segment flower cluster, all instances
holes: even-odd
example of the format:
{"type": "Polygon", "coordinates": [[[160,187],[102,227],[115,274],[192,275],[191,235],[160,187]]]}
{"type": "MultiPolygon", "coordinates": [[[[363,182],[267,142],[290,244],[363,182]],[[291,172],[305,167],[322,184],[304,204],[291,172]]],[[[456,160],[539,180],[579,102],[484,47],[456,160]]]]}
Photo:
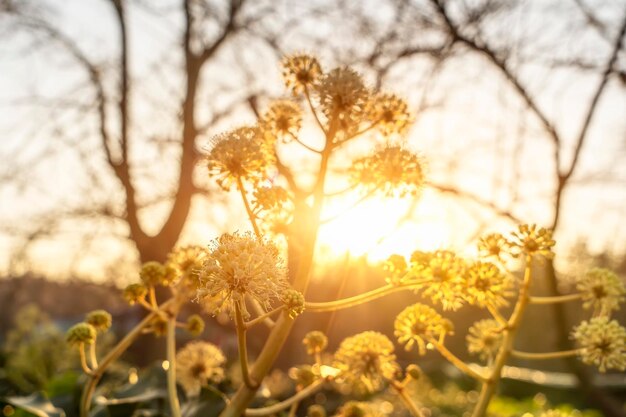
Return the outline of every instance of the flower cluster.
{"type": "Polygon", "coordinates": [[[83,322],[77,324],[73,326],[67,331],[66,336],[66,340],[69,345],[73,347],[79,347],[82,345],[89,345],[94,343],[96,339],[96,329],[90,324],[83,322]]]}
{"type": "Polygon", "coordinates": [[[144,285],[148,287],[160,285],[163,286],[170,286],[174,278],[171,270],[167,268],[162,264],[158,262],[154,261],[150,261],[143,264],[139,274],[140,278],[144,285]]]}
{"type": "Polygon", "coordinates": [[[339,379],[349,385],[356,393],[370,393],[380,390],[387,380],[393,379],[400,369],[394,354],[394,345],[385,335],[372,331],[367,331],[344,339],[334,355],[334,366],[340,370],[339,379]]]}
{"type": "Polygon", "coordinates": [[[404,135],[413,121],[413,117],[409,111],[407,103],[402,99],[393,94],[381,94],[371,100],[367,110],[369,119],[386,137],[393,134],[404,135]]]}
{"type": "Polygon", "coordinates": [[[512,282],[496,265],[486,262],[477,261],[468,267],[466,275],[466,289],[464,293],[464,298],[471,304],[484,308],[489,306],[496,307],[508,305],[507,298],[513,294],[512,289],[512,282]]]}
{"type": "Polygon", "coordinates": [[[470,354],[478,355],[481,360],[487,361],[491,361],[496,355],[501,346],[504,335],[502,327],[496,320],[490,319],[486,319],[475,322],[470,328],[466,338],[468,350],[470,354]]]}
{"type": "Polygon", "coordinates": [[[510,247],[510,242],[501,234],[497,233],[493,233],[484,236],[479,239],[478,244],[478,249],[481,256],[486,257],[492,257],[496,259],[501,260],[503,256],[507,253],[510,247]]]}
{"type": "Polygon", "coordinates": [[[146,297],[148,290],[144,284],[138,283],[134,283],[128,285],[123,292],[123,297],[128,303],[132,305],[138,303],[146,297]]]}
{"type": "Polygon", "coordinates": [[[552,237],[552,231],[548,229],[542,228],[535,225],[522,224],[518,227],[518,231],[512,233],[512,237],[509,242],[513,251],[513,255],[518,256],[522,254],[530,256],[540,255],[546,258],[551,259],[554,255],[551,248],[556,244],[552,237]]]}
{"type": "Polygon", "coordinates": [[[386,280],[389,284],[398,285],[402,283],[406,280],[407,276],[408,269],[408,265],[404,257],[400,255],[396,254],[392,254],[383,264],[383,268],[387,275],[386,280]]]}
{"type": "Polygon", "coordinates": [[[593,268],[578,280],[576,287],[578,291],[582,293],[584,303],[583,306],[587,309],[593,309],[595,315],[609,315],[611,311],[619,309],[620,304],[625,300],[626,290],[623,282],[616,274],[609,270],[601,268],[593,268]]]}
{"type": "Polygon", "coordinates": [[[377,149],[372,155],[356,159],[353,163],[350,171],[353,181],[369,193],[374,192],[379,192],[387,196],[395,196],[418,195],[424,184],[424,169],[422,160],[419,156],[400,145],[394,144],[387,144],[377,149]]]}
{"type": "Polygon", "coordinates": [[[166,267],[172,269],[177,281],[177,289],[187,296],[193,295],[197,289],[199,284],[199,275],[203,264],[208,254],[206,249],[197,245],[192,245],[177,248],[170,253],[167,258],[166,267]]]}
{"type": "Polygon", "coordinates": [[[603,316],[593,318],[588,321],[584,321],[574,329],[572,336],[581,348],[579,355],[584,363],[597,366],[602,373],[609,369],[616,369],[622,371],[626,370],[626,329],[619,324],[616,320],[609,321],[609,318],[603,316]]]}
{"type": "Polygon", "coordinates": [[[274,185],[270,186],[264,186],[258,187],[254,190],[252,204],[253,204],[255,216],[261,221],[264,228],[268,232],[275,234],[285,233],[288,226],[292,219],[294,209],[292,200],[287,190],[279,186],[274,185]]]}
{"type": "Polygon", "coordinates": [[[195,396],[199,395],[201,388],[211,383],[219,383],[224,377],[224,372],[223,365],[225,361],[224,355],[218,347],[208,342],[197,341],[191,342],[178,351],[176,358],[176,374],[177,380],[189,396],[195,396]]]}
{"type": "Polygon", "coordinates": [[[305,345],[306,349],[308,355],[315,355],[321,353],[327,347],[328,343],[328,338],[323,332],[319,331],[309,331],[303,339],[303,344],[305,345]]]}
{"type": "Polygon", "coordinates": [[[112,323],[112,318],[111,314],[104,310],[95,310],[89,313],[88,313],[85,319],[85,323],[92,325],[97,332],[102,332],[107,330],[111,327],[112,323]]]}
{"type": "Polygon", "coordinates": [[[292,319],[303,313],[305,309],[305,301],[304,297],[302,293],[296,290],[292,289],[287,289],[282,293],[281,300],[283,303],[288,314],[292,319]]]}
{"type": "Polygon", "coordinates": [[[213,242],[211,251],[204,264],[200,274],[200,286],[197,293],[197,300],[201,302],[210,314],[216,314],[226,308],[232,316],[235,310],[235,304],[239,305],[245,318],[250,317],[245,308],[245,298],[249,297],[255,300],[267,311],[274,300],[278,300],[288,285],[286,279],[286,271],[277,249],[272,243],[258,239],[250,234],[225,234],[213,242]]]}
{"type": "Polygon", "coordinates": [[[296,103],[288,100],[282,100],[273,103],[261,119],[260,126],[264,134],[270,142],[274,142],[275,139],[279,139],[285,143],[290,141],[295,138],[302,126],[302,111],[296,103]]]}
{"type": "Polygon", "coordinates": [[[288,89],[291,89],[294,94],[298,94],[312,87],[322,73],[320,65],[316,58],[310,56],[305,54],[295,54],[284,58],[282,62],[283,72],[283,78],[288,89]]]}
{"type": "Polygon", "coordinates": [[[452,334],[453,326],[451,322],[443,317],[432,308],[418,303],[405,308],[397,317],[394,324],[394,333],[397,338],[399,343],[404,344],[407,351],[412,349],[414,345],[417,345],[419,354],[425,356],[427,343],[431,340],[436,340],[448,334],[452,334]]]}
{"type": "Polygon", "coordinates": [[[205,323],[203,319],[197,314],[192,314],[194,315],[189,316],[186,323],[186,328],[189,333],[193,336],[199,336],[203,332],[205,327],[205,323]]]}
{"type": "Polygon", "coordinates": [[[466,262],[451,251],[441,250],[431,252],[425,252],[417,251],[412,254],[411,259],[411,267],[414,275],[420,279],[426,281],[424,287],[423,294],[428,297],[435,303],[440,303],[445,310],[456,310],[462,306],[466,288],[466,280],[467,266],[466,262]]]}

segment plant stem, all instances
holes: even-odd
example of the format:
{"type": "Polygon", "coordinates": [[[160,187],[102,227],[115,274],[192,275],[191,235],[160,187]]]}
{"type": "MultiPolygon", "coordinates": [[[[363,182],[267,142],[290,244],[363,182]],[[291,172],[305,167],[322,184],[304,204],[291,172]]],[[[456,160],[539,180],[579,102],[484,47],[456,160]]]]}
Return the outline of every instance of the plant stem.
{"type": "Polygon", "coordinates": [[[497,308],[490,304],[489,305],[488,303],[487,308],[490,313],[498,323],[504,326],[508,325],[507,324],[507,321],[502,315],[497,308]]]}
{"type": "MultiPolygon", "coordinates": [[[[255,299],[249,296],[248,300],[252,306],[253,309],[258,316],[263,316],[267,314],[263,309],[259,302],[255,299]]],[[[275,325],[274,321],[270,318],[269,317],[265,317],[262,321],[263,321],[264,325],[270,329],[275,325]]]]}
{"type": "Polygon", "coordinates": [[[261,239],[262,237],[260,230],[256,222],[256,218],[251,208],[248,200],[243,182],[240,176],[237,176],[237,185],[241,195],[245,208],[247,214],[252,225],[255,234],[257,238],[261,239]]]}
{"type": "Polygon", "coordinates": [[[176,316],[172,315],[167,322],[166,351],[167,359],[169,363],[169,366],[167,370],[167,386],[171,412],[171,417],[181,417],[181,413],[176,384],[176,337],[175,339],[176,331],[176,316]]]}
{"type": "Polygon", "coordinates": [[[248,329],[259,323],[264,321],[273,315],[283,310],[285,306],[281,306],[274,309],[259,316],[254,319],[244,323],[245,328],[248,329]]]}
{"type": "Polygon", "coordinates": [[[532,260],[532,256],[526,254],[526,262],[523,281],[520,290],[518,298],[512,314],[507,323],[507,327],[504,333],[502,345],[497,354],[492,368],[490,377],[484,382],[483,382],[478,402],[472,414],[472,417],[483,417],[486,413],[487,408],[495,392],[495,390],[500,379],[502,370],[512,351],[514,339],[525,310],[530,300],[529,291],[532,278],[531,268],[532,260]]]}
{"type": "Polygon", "coordinates": [[[581,293],[575,293],[577,294],[572,294],[557,296],[534,297],[530,297],[530,303],[533,304],[540,304],[538,305],[549,304],[560,303],[578,300],[582,298],[583,294],[581,293]]]}
{"type": "Polygon", "coordinates": [[[246,336],[246,325],[243,319],[239,302],[235,302],[236,329],[238,342],[238,349],[242,375],[245,385],[249,388],[254,389],[258,386],[253,381],[250,376],[248,364],[246,336]]]}
{"type": "Polygon", "coordinates": [[[98,366],[97,356],[96,351],[96,341],[93,341],[95,342],[91,344],[89,348],[90,359],[91,367],[92,369],[96,369],[98,366]]]}
{"type": "Polygon", "coordinates": [[[307,387],[304,388],[291,397],[281,402],[267,407],[252,409],[245,409],[245,416],[254,417],[264,416],[276,413],[286,409],[294,404],[296,404],[321,389],[326,381],[324,378],[316,381],[307,387]]]}
{"type": "Polygon", "coordinates": [[[87,363],[85,351],[85,347],[84,343],[80,343],[79,347],[80,363],[83,370],[87,375],[93,375],[92,371],[89,367],[87,363]]]}
{"type": "Polygon", "coordinates": [[[310,94],[307,86],[305,84],[304,89],[304,93],[306,100],[313,115],[316,121],[322,132],[323,132],[326,136],[327,132],[319,117],[317,113],[310,97],[310,94]]]}
{"type": "Polygon", "coordinates": [[[471,368],[465,362],[460,359],[450,351],[442,344],[437,341],[432,337],[429,341],[430,341],[441,354],[442,356],[456,367],[467,375],[479,381],[485,382],[487,378],[471,368]]]}
{"type": "Polygon", "coordinates": [[[514,350],[511,351],[511,355],[518,358],[525,359],[535,360],[554,359],[575,356],[580,352],[580,349],[575,349],[571,350],[553,352],[537,353],[526,352],[514,350]]]}
{"type": "Polygon", "coordinates": [[[391,381],[391,386],[394,388],[409,411],[414,417],[424,417],[424,415],[419,409],[415,403],[412,399],[407,393],[405,387],[397,381],[391,381]]]}

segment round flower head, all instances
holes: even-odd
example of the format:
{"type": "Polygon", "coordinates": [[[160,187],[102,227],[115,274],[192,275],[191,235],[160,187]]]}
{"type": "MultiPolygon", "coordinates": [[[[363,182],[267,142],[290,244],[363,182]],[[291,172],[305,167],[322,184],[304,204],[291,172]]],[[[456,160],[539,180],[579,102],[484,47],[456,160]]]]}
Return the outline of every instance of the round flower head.
{"type": "Polygon", "coordinates": [[[288,286],[285,276],[286,272],[281,259],[278,255],[278,249],[270,242],[263,241],[250,234],[236,234],[224,234],[213,242],[211,251],[204,264],[200,277],[201,284],[197,294],[197,299],[204,304],[210,314],[217,314],[225,307],[233,317],[235,309],[235,303],[239,304],[245,318],[250,317],[245,308],[245,297],[248,296],[256,300],[267,312],[273,301],[279,299],[283,292],[288,286]]]}
{"type": "Polygon", "coordinates": [[[90,324],[82,322],[84,323],[79,323],[73,326],[67,331],[66,336],[66,340],[69,345],[73,347],[78,347],[82,344],[89,345],[94,343],[96,339],[96,329],[90,324]]]}
{"type": "Polygon", "coordinates": [[[478,261],[471,265],[467,271],[466,291],[463,296],[469,303],[484,308],[488,306],[498,307],[507,305],[508,303],[506,299],[512,295],[511,286],[511,280],[508,279],[497,266],[491,263],[478,261]]]}
{"type": "Polygon", "coordinates": [[[148,292],[148,291],[145,285],[137,283],[131,284],[126,287],[123,292],[123,297],[128,303],[132,305],[139,302],[144,299],[148,292]]]}
{"type": "Polygon", "coordinates": [[[283,72],[282,72],[284,81],[287,88],[291,89],[294,94],[298,94],[311,87],[315,81],[319,78],[322,72],[320,65],[316,58],[305,54],[294,54],[296,55],[287,56],[282,60],[283,72]]]}
{"type": "Polygon", "coordinates": [[[503,337],[502,327],[497,321],[490,319],[486,319],[475,322],[470,328],[466,338],[469,354],[478,355],[481,360],[490,361],[495,357],[502,343],[503,337]]]}
{"type": "Polygon", "coordinates": [[[173,269],[177,280],[177,287],[187,294],[191,295],[196,291],[199,284],[199,275],[204,261],[207,256],[207,250],[201,246],[195,245],[191,245],[177,248],[168,254],[167,266],[173,269]]]}
{"type": "Polygon", "coordinates": [[[601,268],[593,268],[577,281],[576,289],[583,294],[584,308],[588,309],[592,308],[595,315],[610,315],[611,311],[619,309],[619,305],[625,300],[626,290],[623,282],[616,274],[609,270],[601,268]]]}
{"type": "Polygon", "coordinates": [[[593,318],[588,321],[584,321],[574,329],[572,336],[581,348],[579,355],[585,364],[598,366],[600,372],[604,372],[608,369],[616,369],[622,371],[626,370],[626,329],[619,324],[616,320],[609,321],[609,318],[603,316],[593,318]]]}
{"type": "Polygon", "coordinates": [[[205,326],[205,322],[199,315],[195,314],[188,317],[187,321],[186,326],[187,331],[193,336],[198,336],[203,333],[205,326]]]}
{"type": "Polygon", "coordinates": [[[275,210],[280,209],[290,201],[289,193],[283,187],[277,186],[270,186],[268,187],[258,187],[253,193],[253,198],[252,203],[256,212],[272,211],[275,210]]]}
{"type": "Polygon", "coordinates": [[[152,286],[161,285],[165,286],[170,285],[173,278],[168,272],[164,265],[158,262],[150,261],[143,264],[140,273],[140,278],[146,286],[152,286]]]}
{"type": "Polygon", "coordinates": [[[213,145],[207,157],[207,164],[210,177],[215,177],[218,184],[221,188],[227,191],[240,179],[255,183],[264,178],[266,172],[273,161],[271,154],[265,147],[258,128],[254,127],[241,127],[219,135],[213,139],[213,145]]]}
{"type": "Polygon", "coordinates": [[[388,144],[379,148],[371,155],[356,159],[353,163],[350,172],[354,182],[362,187],[367,192],[377,191],[386,196],[395,196],[418,195],[424,183],[424,174],[422,161],[420,157],[399,145],[388,144]]]}
{"type": "Polygon", "coordinates": [[[393,343],[383,334],[372,331],[367,331],[343,340],[334,356],[335,362],[334,366],[340,370],[339,379],[351,386],[358,393],[370,393],[382,389],[386,381],[394,378],[399,371],[399,366],[396,362],[396,357],[393,353],[394,349],[393,343]]]}
{"type": "Polygon", "coordinates": [[[302,293],[296,290],[292,289],[286,289],[282,294],[281,299],[290,317],[294,318],[303,313],[305,309],[305,301],[304,297],[302,293]]]}
{"type": "Polygon", "coordinates": [[[300,390],[314,383],[319,377],[317,373],[313,369],[310,365],[300,365],[302,366],[297,366],[290,369],[288,374],[295,382],[297,389],[300,390]]]}
{"type": "Polygon", "coordinates": [[[269,135],[273,138],[278,138],[287,143],[297,136],[302,124],[302,112],[299,106],[294,102],[286,100],[273,102],[268,111],[263,116],[261,120],[261,126],[265,134],[269,135]]]}
{"type": "Polygon", "coordinates": [[[507,253],[510,244],[503,235],[498,233],[495,233],[482,236],[478,242],[478,249],[481,256],[488,257],[493,257],[497,259],[502,259],[502,256],[507,253]]]}
{"type": "Polygon", "coordinates": [[[518,251],[513,255],[518,256],[522,253],[532,256],[535,255],[540,255],[550,259],[554,256],[552,249],[556,242],[552,239],[552,231],[547,229],[538,227],[535,225],[529,225],[525,224],[518,227],[518,231],[512,233],[512,238],[510,242],[512,248],[518,251]]]}
{"type": "Polygon", "coordinates": [[[412,117],[408,109],[408,105],[405,101],[393,94],[382,94],[372,99],[368,107],[368,116],[371,122],[376,125],[379,130],[386,136],[394,134],[404,135],[412,122],[412,117]]]}
{"type": "Polygon", "coordinates": [[[414,253],[411,258],[411,265],[413,273],[421,280],[427,280],[423,294],[428,297],[435,303],[440,303],[445,310],[456,310],[462,306],[464,292],[466,291],[465,274],[466,276],[467,266],[464,260],[458,257],[453,252],[442,250],[428,253],[418,251],[414,253]]]}
{"type": "Polygon", "coordinates": [[[210,383],[219,383],[224,377],[224,372],[223,365],[225,361],[225,356],[219,348],[211,343],[199,341],[189,343],[176,353],[176,375],[177,381],[185,390],[188,396],[196,396],[200,394],[201,387],[206,386],[210,383]]]}
{"type": "Polygon", "coordinates": [[[325,409],[322,405],[316,404],[309,406],[307,410],[307,417],[327,417],[327,414],[325,409]]]}
{"type": "Polygon", "coordinates": [[[361,122],[364,115],[366,105],[369,99],[369,92],[364,83],[360,75],[355,71],[347,67],[334,69],[320,78],[319,82],[315,86],[320,105],[324,114],[327,118],[330,124],[335,123],[335,128],[341,131],[350,133],[354,132],[361,122]]]}
{"type": "Polygon", "coordinates": [[[303,339],[303,344],[305,345],[306,349],[308,355],[315,355],[321,353],[327,346],[328,342],[328,338],[323,332],[319,331],[309,331],[303,339]]]}
{"type": "Polygon", "coordinates": [[[394,335],[397,337],[400,344],[405,344],[405,349],[408,351],[412,349],[416,344],[420,355],[426,355],[426,345],[430,339],[438,339],[442,336],[452,332],[453,327],[451,322],[443,317],[433,309],[425,305],[417,303],[406,308],[397,316],[394,325],[394,335]]]}
{"type": "Polygon", "coordinates": [[[402,283],[406,276],[408,268],[408,264],[403,256],[396,254],[392,254],[383,264],[383,268],[387,275],[386,281],[390,284],[394,285],[398,285],[402,283]]]}
{"type": "Polygon", "coordinates": [[[112,324],[112,318],[111,314],[104,310],[95,310],[87,314],[85,322],[91,325],[99,332],[108,330],[112,324]]]}

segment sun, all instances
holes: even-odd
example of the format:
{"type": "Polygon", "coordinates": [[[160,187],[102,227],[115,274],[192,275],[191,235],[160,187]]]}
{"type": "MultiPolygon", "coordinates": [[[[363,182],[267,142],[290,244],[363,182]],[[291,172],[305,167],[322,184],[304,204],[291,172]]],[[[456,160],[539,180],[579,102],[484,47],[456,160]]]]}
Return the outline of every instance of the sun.
{"type": "Polygon", "coordinates": [[[431,250],[440,249],[449,245],[451,238],[451,231],[434,204],[430,204],[428,196],[424,196],[416,203],[404,198],[373,197],[352,207],[359,197],[355,194],[330,201],[323,213],[324,223],[320,229],[318,241],[324,252],[337,257],[347,253],[353,256],[364,256],[373,261],[380,261],[395,253],[407,256],[415,250],[431,250]]]}

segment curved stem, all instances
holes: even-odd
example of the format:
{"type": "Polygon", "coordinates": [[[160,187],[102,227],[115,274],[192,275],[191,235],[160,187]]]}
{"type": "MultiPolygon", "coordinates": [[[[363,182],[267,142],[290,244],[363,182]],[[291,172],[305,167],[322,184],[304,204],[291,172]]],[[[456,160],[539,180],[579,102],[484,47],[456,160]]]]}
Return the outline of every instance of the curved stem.
{"type": "MultiPolygon", "coordinates": [[[[248,299],[253,309],[258,316],[263,316],[266,314],[259,302],[255,299],[251,297],[248,297],[248,299]]],[[[272,319],[268,317],[266,317],[262,320],[266,327],[270,329],[274,327],[275,323],[272,319]]]]}
{"type": "Polygon", "coordinates": [[[559,303],[567,302],[582,299],[583,295],[582,293],[575,293],[577,294],[572,294],[557,296],[534,297],[530,297],[530,304],[537,304],[541,305],[559,303]]]}
{"type": "Polygon", "coordinates": [[[252,225],[255,234],[260,240],[262,236],[259,228],[256,222],[256,218],[250,206],[249,202],[247,198],[246,193],[243,182],[240,176],[237,177],[237,185],[239,190],[248,216],[252,225]]]}
{"type": "Polygon", "coordinates": [[[318,125],[322,131],[326,136],[327,132],[319,117],[315,108],[312,103],[312,100],[311,100],[309,91],[307,86],[305,85],[304,89],[304,93],[306,100],[313,115],[318,125]]]}
{"type": "Polygon", "coordinates": [[[442,344],[433,338],[428,339],[446,360],[447,360],[451,363],[458,369],[467,375],[479,381],[485,382],[487,378],[471,368],[465,362],[460,359],[450,351],[442,344]]]}
{"type": "Polygon", "coordinates": [[[167,359],[169,363],[169,366],[167,370],[167,388],[171,412],[171,417],[181,417],[180,405],[176,385],[176,341],[175,337],[176,327],[176,316],[172,315],[167,322],[166,351],[167,359]]]}
{"type": "Polygon", "coordinates": [[[246,409],[244,415],[250,417],[256,417],[269,415],[277,413],[288,408],[294,404],[299,402],[321,389],[326,381],[324,378],[317,381],[306,387],[291,397],[281,402],[267,407],[252,409],[246,409]]]}
{"type": "Polygon", "coordinates": [[[235,302],[236,329],[238,342],[239,359],[241,366],[242,375],[245,385],[249,388],[254,388],[258,385],[251,380],[249,371],[247,350],[246,335],[246,326],[242,316],[240,302],[235,302]]]}
{"type": "Polygon", "coordinates": [[[507,320],[502,315],[497,308],[490,304],[487,304],[487,308],[490,313],[499,324],[506,326],[507,324],[507,320]]]}
{"type": "Polygon", "coordinates": [[[391,385],[395,390],[411,414],[415,417],[424,417],[424,415],[419,409],[415,403],[412,399],[407,393],[405,387],[400,383],[396,381],[391,381],[391,385]]]}
{"type": "Polygon", "coordinates": [[[573,349],[573,350],[539,353],[535,353],[512,350],[511,352],[511,356],[523,359],[538,360],[554,359],[575,356],[580,353],[581,349],[573,349]]]}
{"type": "Polygon", "coordinates": [[[248,329],[259,323],[264,321],[269,318],[273,315],[283,310],[285,306],[281,306],[274,309],[259,316],[254,319],[244,323],[245,328],[248,329]]]}
{"type": "Polygon", "coordinates": [[[86,374],[89,375],[93,375],[92,371],[89,367],[87,363],[84,343],[80,343],[79,348],[80,361],[81,367],[86,374]]]}
{"type": "Polygon", "coordinates": [[[94,343],[91,344],[89,348],[90,360],[91,368],[95,370],[98,366],[97,356],[96,351],[96,342],[94,339],[94,343]]]}
{"type": "Polygon", "coordinates": [[[149,293],[150,305],[151,305],[153,309],[158,309],[158,302],[157,304],[156,294],[154,286],[150,285],[149,288],[149,293]]]}
{"type": "Polygon", "coordinates": [[[305,311],[314,312],[325,312],[348,308],[374,300],[390,294],[422,285],[427,282],[426,280],[417,282],[416,281],[395,285],[388,284],[377,289],[369,291],[365,293],[343,299],[327,302],[305,302],[305,311]]]}
{"type": "Polygon", "coordinates": [[[319,150],[312,147],[301,141],[295,134],[291,133],[290,132],[290,136],[299,144],[308,150],[315,153],[320,154],[322,153],[322,150],[319,150]]]}

